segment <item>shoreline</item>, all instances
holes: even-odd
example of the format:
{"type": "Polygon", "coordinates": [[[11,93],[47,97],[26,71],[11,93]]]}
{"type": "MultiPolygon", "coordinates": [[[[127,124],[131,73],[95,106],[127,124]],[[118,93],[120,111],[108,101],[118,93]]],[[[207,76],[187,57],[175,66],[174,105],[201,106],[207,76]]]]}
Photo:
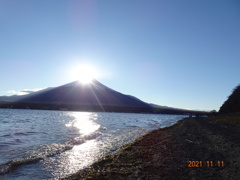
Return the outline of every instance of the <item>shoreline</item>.
{"type": "Polygon", "coordinates": [[[88,168],[82,170],[75,174],[63,179],[133,179],[222,179],[240,179],[240,123],[240,114],[227,116],[219,116],[200,118],[185,118],[179,121],[175,124],[169,127],[164,128],[151,131],[137,139],[132,143],[123,146],[116,154],[107,156],[92,165],[88,168]]]}

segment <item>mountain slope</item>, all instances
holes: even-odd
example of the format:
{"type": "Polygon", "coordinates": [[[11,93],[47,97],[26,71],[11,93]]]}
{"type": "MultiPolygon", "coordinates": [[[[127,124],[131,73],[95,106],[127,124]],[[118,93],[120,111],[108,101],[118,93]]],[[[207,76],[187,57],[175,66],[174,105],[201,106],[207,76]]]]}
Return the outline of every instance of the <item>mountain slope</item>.
{"type": "Polygon", "coordinates": [[[144,102],[132,96],[125,95],[121,93],[111,89],[97,81],[98,80],[94,80],[89,84],[82,84],[77,81],[57,87],[22,96],[22,98],[17,100],[15,106],[18,105],[24,106],[25,105],[31,108],[38,107],[36,108],[42,107],[46,108],[47,107],[51,109],[56,109],[63,108],[71,110],[92,110],[103,111],[126,112],[152,112],[151,106],[144,102]]]}
{"type": "Polygon", "coordinates": [[[50,87],[48,88],[47,88],[37,91],[29,93],[31,94],[23,95],[19,95],[5,96],[0,96],[0,101],[8,102],[12,102],[17,101],[24,98],[25,97],[30,97],[31,95],[35,95],[39,93],[41,93],[50,89],[53,89],[50,87]]]}
{"type": "Polygon", "coordinates": [[[220,108],[219,112],[222,113],[229,113],[240,112],[240,85],[238,86],[234,89],[232,93],[228,98],[223,104],[220,108]]]}
{"type": "Polygon", "coordinates": [[[164,106],[159,105],[150,103],[149,105],[152,107],[155,113],[164,114],[181,114],[190,115],[201,116],[205,116],[211,113],[208,111],[193,110],[185,109],[176,108],[172,107],[164,106]]]}

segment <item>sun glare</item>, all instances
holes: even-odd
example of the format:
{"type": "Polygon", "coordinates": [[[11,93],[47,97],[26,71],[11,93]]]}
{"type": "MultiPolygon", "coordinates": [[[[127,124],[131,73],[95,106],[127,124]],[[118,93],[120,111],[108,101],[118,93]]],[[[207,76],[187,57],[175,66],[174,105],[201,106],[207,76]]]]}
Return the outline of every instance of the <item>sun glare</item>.
{"type": "Polygon", "coordinates": [[[75,69],[73,72],[74,79],[78,80],[80,83],[85,84],[91,83],[93,79],[97,78],[97,74],[96,70],[93,67],[86,65],[82,66],[81,66],[75,69]]]}

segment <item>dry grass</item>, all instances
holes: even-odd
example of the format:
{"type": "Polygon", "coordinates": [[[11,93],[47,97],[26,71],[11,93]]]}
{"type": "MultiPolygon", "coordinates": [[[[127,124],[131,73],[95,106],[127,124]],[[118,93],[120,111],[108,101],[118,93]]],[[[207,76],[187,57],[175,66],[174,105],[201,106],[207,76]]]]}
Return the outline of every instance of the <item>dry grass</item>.
{"type": "Polygon", "coordinates": [[[217,122],[222,122],[232,124],[240,124],[240,113],[235,113],[233,114],[226,114],[228,115],[224,114],[220,115],[211,117],[209,119],[213,120],[217,122]]]}

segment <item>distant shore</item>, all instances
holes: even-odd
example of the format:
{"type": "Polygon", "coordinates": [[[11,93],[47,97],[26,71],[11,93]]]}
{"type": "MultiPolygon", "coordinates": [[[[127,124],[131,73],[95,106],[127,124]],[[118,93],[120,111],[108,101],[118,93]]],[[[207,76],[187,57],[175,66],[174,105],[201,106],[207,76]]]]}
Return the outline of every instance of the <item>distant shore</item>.
{"type": "Polygon", "coordinates": [[[80,171],[72,176],[65,179],[137,179],[196,179],[216,179],[220,180],[231,179],[240,179],[240,117],[239,113],[234,115],[220,116],[200,118],[186,118],[180,121],[176,124],[170,127],[165,128],[152,131],[139,138],[134,142],[125,146],[114,155],[105,157],[88,168],[80,171]]]}

